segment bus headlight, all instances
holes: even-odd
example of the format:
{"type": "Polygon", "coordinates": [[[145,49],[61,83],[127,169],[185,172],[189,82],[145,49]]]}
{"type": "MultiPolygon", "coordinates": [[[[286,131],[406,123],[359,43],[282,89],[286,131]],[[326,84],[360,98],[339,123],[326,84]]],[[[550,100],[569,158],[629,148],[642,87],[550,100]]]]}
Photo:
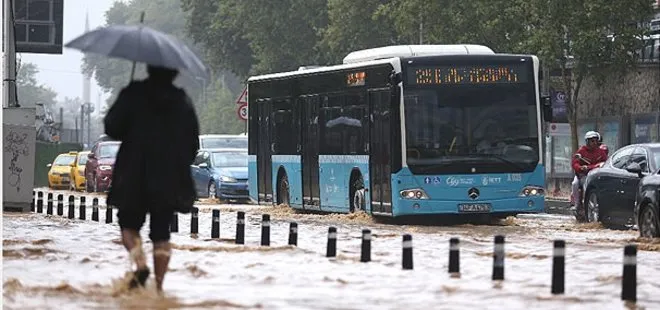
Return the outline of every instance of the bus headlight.
{"type": "Polygon", "coordinates": [[[530,186],[528,185],[523,188],[519,196],[523,197],[536,196],[543,196],[544,194],[544,189],[543,187],[535,186],[530,186]]]}
{"type": "Polygon", "coordinates": [[[409,189],[400,191],[401,198],[408,199],[429,199],[428,195],[427,195],[423,189],[409,189]]]}

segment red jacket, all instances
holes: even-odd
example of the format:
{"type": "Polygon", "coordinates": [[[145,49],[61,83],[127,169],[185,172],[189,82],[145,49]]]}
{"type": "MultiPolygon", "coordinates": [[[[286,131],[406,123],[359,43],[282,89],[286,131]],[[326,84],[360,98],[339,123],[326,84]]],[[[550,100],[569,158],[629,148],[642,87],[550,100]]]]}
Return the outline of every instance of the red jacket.
{"type": "Polygon", "coordinates": [[[602,143],[599,145],[600,149],[604,150],[605,152],[606,157],[609,156],[609,150],[606,144],[602,143]]]}
{"type": "Polygon", "coordinates": [[[581,146],[577,151],[588,163],[574,157],[572,160],[572,167],[574,171],[577,175],[585,175],[591,170],[599,166],[599,164],[607,160],[608,152],[606,148],[597,147],[591,150],[586,146],[581,146]],[[579,168],[584,165],[588,166],[587,167],[587,171],[583,171],[579,168]]]}

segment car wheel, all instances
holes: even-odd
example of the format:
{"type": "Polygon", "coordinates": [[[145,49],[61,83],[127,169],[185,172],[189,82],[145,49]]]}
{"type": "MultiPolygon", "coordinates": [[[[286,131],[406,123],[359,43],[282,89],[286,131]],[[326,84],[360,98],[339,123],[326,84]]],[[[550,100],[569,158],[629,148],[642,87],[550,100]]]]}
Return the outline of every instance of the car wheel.
{"type": "Polygon", "coordinates": [[[658,215],[652,205],[648,204],[644,206],[644,207],[640,215],[639,226],[640,236],[648,238],[655,238],[660,237],[660,229],[658,221],[659,220],[658,215]]]}
{"type": "Polygon", "coordinates": [[[597,196],[595,192],[591,192],[593,193],[589,193],[589,198],[587,202],[586,210],[586,214],[587,222],[598,222],[599,220],[599,207],[598,200],[597,196]]]}
{"type": "Polygon", "coordinates": [[[217,198],[217,189],[216,185],[214,181],[211,181],[208,186],[208,198],[217,198]]]}

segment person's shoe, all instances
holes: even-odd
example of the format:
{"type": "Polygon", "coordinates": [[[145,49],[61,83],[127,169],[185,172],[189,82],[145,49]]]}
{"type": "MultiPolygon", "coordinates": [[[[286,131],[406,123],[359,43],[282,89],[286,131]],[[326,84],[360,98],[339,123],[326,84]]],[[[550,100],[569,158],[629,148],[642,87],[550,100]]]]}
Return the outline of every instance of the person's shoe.
{"type": "Polygon", "coordinates": [[[139,286],[144,287],[150,273],[150,271],[147,267],[146,268],[136,270],[133,274],[133,277],[129,283],[129,289],[133,289],[139,286]]]}

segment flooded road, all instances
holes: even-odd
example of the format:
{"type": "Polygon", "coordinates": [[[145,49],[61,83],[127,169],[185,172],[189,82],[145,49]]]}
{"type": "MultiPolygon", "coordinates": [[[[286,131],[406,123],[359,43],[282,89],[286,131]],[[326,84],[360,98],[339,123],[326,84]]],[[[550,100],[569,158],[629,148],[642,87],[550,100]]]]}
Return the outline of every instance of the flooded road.
{"type": "MultiPolygon", "coordinates": [[[[638,240],[638,232],[608,230],[592,224],[576,225],[571,217],[556,215],[526,215],[507,219],[493,225],[463,225],[442,226],[381,224],[364,215],[336,215],[301,214],[284,207],[199,204],[199,234],[190,236],[190,215],[179,215],[179,231],[172,235],[173,251],[170,269],[165,281],[165,297],[159,297],[154,293],[153,272],[146,290],[126,293],[123,281],[129,267],[128,256],[121,245],[115,216],[112,224],[105,224],[105,209],[101,207],[99,223],[90,221],[91,211],[88,198],[87,220],[70,220],[57,215],[5,213],[3,217],[3,300],[5,309],[145,309],[147,304],[154,308],[228,309],[463,309],[467,308],[492,309],[512,308],[557,309],[627,309],[620,299],[623,249],[626,244],[638,244],[637,265],[637,308],[660,309],[660,240],[638,240]],[[566,294],[551,296],[552,243],[556,238],[566,240],[566,294]],[[491,282],[493,238],[497,233],[506,237],[505,281],[491,282]],[[447,273],[450,237],[460,237],[460,277],[452,277],[447,273]],[[402,270],[402,236],[405,232],[413,236],[414,270],[402,270]],[[362,228],[372,229],[372,262],[359,263],[362,228]],[[234,245],[237,210],[246,211],[245,245],[234,245]],[[271,246],[260,246],[261,214],[271,214],[271,246]],[[337,258],[325,258],[329,226],[337,227],[337,258]],[[220,239],[211,239],[211,211],[214,207],[220,210],[220,239]],[[290,221],[298,222],[298,247],[287,246],[290,221]]],[[[147,224],[142,231],[146,253],[151,254],[147,224]]],[[[65,195],[64,216],[68,212],[65,195]]]]}

